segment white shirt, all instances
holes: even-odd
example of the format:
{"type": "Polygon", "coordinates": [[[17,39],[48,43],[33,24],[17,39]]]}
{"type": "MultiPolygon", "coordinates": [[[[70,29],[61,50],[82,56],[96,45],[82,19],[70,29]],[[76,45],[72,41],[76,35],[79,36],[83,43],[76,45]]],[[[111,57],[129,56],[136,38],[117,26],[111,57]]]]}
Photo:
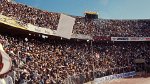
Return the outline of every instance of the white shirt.
{"type": "Polygon", "coordinates": [[[7,84],[14,84],[13,81],[12,77],[8,75],[5,79],[6,83],[7,84]]]}
{"type": "Polygon", "coordinates": [[[6,84],[6,81],[4,79],[0,79],[0,84],[6,84]]]}

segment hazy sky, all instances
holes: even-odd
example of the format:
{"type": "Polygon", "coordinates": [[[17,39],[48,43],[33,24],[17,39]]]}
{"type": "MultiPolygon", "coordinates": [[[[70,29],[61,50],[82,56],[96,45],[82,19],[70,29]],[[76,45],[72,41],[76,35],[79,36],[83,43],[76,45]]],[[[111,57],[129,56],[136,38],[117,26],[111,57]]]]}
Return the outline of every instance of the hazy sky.
{"type": "Polygon", "coordinates": [[[82,16],[83,16],[85,11],[94,11],[99,13],[99,17],[101,18],[112,19],[150,19],[150,0],[16,0],[16,2],[17,2],[29,5],[40,9],[49,11],[54,12],[65,13],[73,15],[82,16]]]}

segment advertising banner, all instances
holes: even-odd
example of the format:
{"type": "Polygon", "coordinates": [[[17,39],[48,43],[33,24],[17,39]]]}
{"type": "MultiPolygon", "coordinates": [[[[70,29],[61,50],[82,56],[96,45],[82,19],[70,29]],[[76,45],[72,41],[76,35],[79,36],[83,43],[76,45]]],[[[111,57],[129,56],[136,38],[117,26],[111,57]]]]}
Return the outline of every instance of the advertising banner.
{"type": "Polygon", "coordinates": [[[150,37],[111,37],[111,41],[150,41],[150,37]]]}
{"type": "Polygon", "coordinates": [[[73,34],[72,33],[71,38],[83,39],[86,40],[90,40],[94,39],[90,36],[81,34],[73,34]]]}
{"type": "Polygon", "coordinates": [[[136,72],[135,71],[131,71],[131,72],[124,73],[111,75],[107,76],[106,76],[99,78],[94,79],[93,83],[94,81],[94,84],[103,84],[103,82],[108,81],[115,79],[126,78],[127,77],[131,77],[136,75],[136,72]]]}
{"type": "Polygon", "coordinates": [[[1,23],[14,27],[26,30],[26,28],[22,25],[19,24],[19,21],[16,20],[9,17],[3,16],[5,15],[0,15],[0,23],[1,23]]]}
{"type": "Polygon", "coordinates": [[[54,35],[54,33],[51,29],[39,27],[37,26],[35,26],[29,23],[26,27],[27,27],[27,30],[32,31],[38,33],[40,33],[48,35],[54,35]]]}
{"type": "Polygon", "coordinates": [[[129,38],[127,37],[111,37],[111,41],[129,41],[129,38]]]}

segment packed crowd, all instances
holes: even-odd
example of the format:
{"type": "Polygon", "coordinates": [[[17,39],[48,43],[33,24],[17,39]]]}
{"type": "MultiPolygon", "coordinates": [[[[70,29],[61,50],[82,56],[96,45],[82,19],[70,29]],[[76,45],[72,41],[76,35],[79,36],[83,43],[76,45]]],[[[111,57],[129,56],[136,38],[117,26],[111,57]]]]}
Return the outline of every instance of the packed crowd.
{"type": "MultiPolygon", "coordinates": [[[[122,43],[124,42],[119,43],[107,42],[94,43],[92,46],[89,42],[72,41],[66,40],[65,41],[61,40],[46,40],[31,39],[25,38],[25,39],[13,36],[13,37],[1,34],[0,37],[0,41],[3,45],[5,50],[9,55],[12,58],[13,66],[12,70],[16,72],[14,79],[16,84],[20,84],[27,83],[32,84],[36,83],[41,84],[60,84],[65,83],[67,84],[65,80],[68,78],[77,76],[77,75],[83,78],[82,82],[87,82],[91,80],[95,77],[100,77],[113,74],[120,73],[127,71],[131,71],[135,65],[133,62],[135,58],[142,58],[147,60],[146,62],[150,64],[150,56],[149,58],[150,52],[150,43],[146,42],[140,42],[134,43],[130,42],[122,43]]],[[[78,84],[83,84],[81,83],[75,83],[78,84]]]]}
{"type": "Polygon", "coordinates": [[[47,28],[49,28],[53,30],[56,30],[59,22],[60,14],[58,13],[44,11],[31,7],[29,7],[29,6],[17,3],[7,2],[7,0],[1,0],[0,8],[0,12],[1,14],[12,18],[16,20],[21,21],[20,24],[24,25],[30,23],[36,26],[47,28]]]}
{"type": "Polygon", "coordinates": [[[150,20],[117,20],[101,19],[96,20],[86,19],[81,17],[77,17],[76,20],[74,27],[74,28],[73,32],[78,34],[82,34],[96,36],[106,36],[127,37],[148,37],[150,34],[150,20]]]}
{"type": "MultiPolygon", "coordinates": [[[[96,36],[110,36],[123,37],[146,37],[150,35],[150,27],[149,29],[150,24],[150,20],[118,20],[100,19],[95,20],[89,19],[87,19],[83,17],[75,16],[71,16],[74,18],[76,18],[75,24],[73,29],[73,33],[78,34],[82,34],[96,36]]],[[[28,23],[30,23],[36,26],[47,28],[49,28],[53,30],[57,30],[58,25],[60,16],[60,13],[55,13],[44,11],[31,7],[30,7],[26,5],[15,3],[7,2],[7,0],[1,0],[0,8],[0,13],[6,16],[11,17],[17,20],[21,21],[20,24],[24,25],[28,23]]]]}
{"type": "Polygon", "coordinates": [[[90,52],[88,45],[85,44],[71,43],[55,41],[44,42],[44,43],[33,39],[29,41],[22,39],[12,38],[14,37],[1,36],[1,41],[4,46],[5,51],[9,54],[13,61],[14,66],[14,70],[18,71],[17,74],[16,83],[19,82],[19,84],[21,84],[26,81],[27,82],[30,84],[36,83],[40,83],[45,84],[45,83],[50,84],[61,84],[65,78],[69,77],[70,76],[82,73],[86,73],[86,72],[91,70],[93,68],[88,68],[89,64],[94,64],[91,62],[93,58],[89,56],[90,52]],[[86,58],[81,58],[80,56],[84,56],[86,58]],[[80,52],[80,51],[84,51],[85,52],[80,52]],[[87,61],[90,60],[91,60],[91,61],[87,61]]]}
{"type": "MultiPolygon", "coordinates": [[[[7,52],[12,59],[13,64],[12,71],[16,73],[13,79],[16,84],[21,84],[25,83],[32,84],[60,84],[68,82],[67,78],[72,78],[77,81],[80,79],[80,82],[76,82],[76,84],[82,84],[83,82],[87,82],[94,79],[96,77],[101,77],[107,75],[115,74],[125,72],[132,71],[135,66],[134,59],[141,58],[146,60],[146,64],[150,64],[150,42],[105,42],[93,43],[93,45],[89,42],[83,42],[72,40],[60,40],[52,39],[54,40],[42,39],[43,40],[25,38],[25,39],[18,37],[1,34],[0,37],[0,43],[2,43],[5,51],[7,52]]],[[[76,19],[73,31],[73,33],[80,34],[90,35],[95,36],[107,36],[128,37],[149,37],[150,33],[150,20],[107,20],[103,19],[93,20],[86,19],[83,17],[75,17],[76,19]]],[[[22,22],[23,25],[29,23],[41,27],[49,28],[53,30],[57,30],[58,22],[59,22],[60,14],[40,10],[35,8],[20,4],[8,2],[4,0],[0,0],[0,13],[6,16],[11,17],[22,22]]]]}
{"type": "Polygon", "coordinates": [[[73,29],[73,33],[78,34],[91,35],[92,35],[93,31],[94,32],[96,24],[95,24],[94,20],[87,20],[83,17],[76,17],[75,25],[74,25],[73,29]]]}
{"type": "Polygon", "coordinates": [[[148,37],[150,34],[150,20],[105,20],[101,19],[96,22],[97,24],[95,30],[94,35],[103,36],[109,36],[124,37],[148,37]]]}

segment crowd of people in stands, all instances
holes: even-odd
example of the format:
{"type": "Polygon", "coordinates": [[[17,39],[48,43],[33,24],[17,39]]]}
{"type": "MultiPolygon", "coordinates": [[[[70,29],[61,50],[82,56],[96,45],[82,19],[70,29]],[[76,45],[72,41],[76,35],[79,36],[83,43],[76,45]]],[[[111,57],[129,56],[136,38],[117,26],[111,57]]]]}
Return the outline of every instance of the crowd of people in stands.
{"type": "Polygon", "coordinates": [[[1,14],[12,18],[16,20],[21,21],[20,25],[21,24],[25,25],[29,23],[30,23],[36,26],[47,28],[54,30],[58,29],[57,28],[60,16],[60,14],[58,13],[50,12],[46,11],[42,11],[42,10],[36,8],[30,7],[29,6],[17,3],[8,2],[4,0],[2,0],[1,4],[0,5],[0,9],[1,7],[0,12],[1,14]]]}
{"type": "Polygon", "coordinates": [[[94,20],[87,20],[83,17],[76,17],[76,19],[73,29],[73,33],[80,34],[88,35],[92,35],[92,33],[93,33],[95,29],[94,29],[96,26],[96,22],[95,24],[94,20]]]}
{"type": "Polygon", "coordinates": [[[100,20],[102,19],[98,20],[96,24],[97,24],[95,28],[95,33],[93,34],[97,35],[102,36],[100,35],[105,36],[109,36],[124,37],[148,37],[150,34],[150,20],[102,20],[104,19],[100,20]]]}
{"type": "Polygon", "coordinates": [[[46,84],[44,83],[51,84],[58,84],[62,83],[64,79],[70,76],[82,73],[84,73],[90,70],[90,68],[88,68],[89,61],[87,61],[88,59],[91,60],[91,65],[92,63],[92,57],[89,57],[90,53],[90,50],[88,49],[88,45],[84,44],[68,43],[64,42],[50,41],[46,43],[47,42],[42,43],[44,42],[37,41],[33,39],[29,41],[22,39],[12,38],[14,37],[1,36],[1,41],[4,47],[5,51],[9,54],[12,59],[14,67],[13,65],[14,72],[15,71],[17,71],[16,77],[16,82],[20,82],[18,83],[21,84],[24,82],[27,82],[31,84],[35,83],[39,83],[46,84]],[[81,57],[79,56],[84,56],[84,54],[87,59],[85,61],[85,58],[80,59],[81,57]],[[80,51],[84,51],[85,52],[80,52],[80,51]],[[86,48],[81,48],[84,47],[86,48]]]}
{"type": "Polygon", "coordinates": [[[117,20],[103,19],[99,19],[95,20],[87,19],[81,17],[77,17],[75,23],[73,32],[78,34],[82,34],[96,36],[106,36],[123,37],[148,37],[150,34],[150,20],[117,20]]]}
{"type": "MultiPolygon", "coordinates": [[[[16,84],[21,84],[25,83],[32,84],[36,83],[43,84],[61,84],[69,82],[71,80],[66,80],[73,77],[73,80],[76,80],[76,84],[81,84],[84,82],[90,81],[97,77],[125,72],[133,70],[134,65],[135,67],[134,59],[139,58],[146,59],[146,64],[150,64],[150,43],[148,42],[104,42],[94,43],[92,46],[90,42],[83,42],[71,40],[60,40],[56,39],[50,40],[41,40],[35,39],[23,38],[1,34],[0,37],[0,41],[3,45],[4,49],[9,55],[12,59],[13,65],[12,70],[15,74],[15,76],[12,76],[16,84]]],[[[149,37],[150,33],[150,20],[112,20],[100,19],[96,20],[86,19],[83,17],[75,17],[76,19],[75,24],[73,29],[73,33],[78,34],[90,35],[95,36],[106,36],[127,37],[149,37]]],[[[6,16],[11,17],[22,22],[21,24],[26,24],[30,23],[37,26],[42,27],[49,28],[53,30],[57,30],[58,22],[59,22],[60,14],[58,13],[53,13],[45,11],[40,10],[29,6],[16,3],[8,2],[1,0],[0,9],[0,13],[6,16]]]]}
{"type": "MultiPolygon", "coordinates": [[[[73,33],[78,34],[90,35],[95,36],[115,36],[120,37],[118,36],[129,37],[147,37],[150,33],[150,27],[149,29],[150,24],[150,20],[118,20],[100,19],[94,20],[90,19],[86,19],[83,17],[71,17],[76,18],[75,25],[74,23],[73,33]]],[[[16,3],[8,2],[4,0],[2,0],[0,6],[1,7],[0,12],[3,15],[14,18],[15,19],[21,21],[20,23],[23,25],[30,23],[36,26],[47,28],[49,28],[53,30],[57,30],[58,25],[60,17],[60,13],[49,12],[40,10],[32,7],[30,7],[26,5],[16,3]]]]}
{"type": "MultiPolygon", "coordinates": [[[[113,74],[121,73],[133,70],[133,66],[135,66],[134,61],[134,59],[138,58],[142,58],[147,60],[147,64],[150,64],[150,56],[149,58],[150,52],[150,43],[146,42],[140,42],[134,43],[130,42],[122,43],[104,42],[96,43],[92,45],[94,47],[91,47],[91,44],[87,42],[73,41],[68,41],[70,40],[65,41],[61,40],[62,41],[56,40],[48,40],[40,41],[40,40],[14,37],[9,36],[5,35],[0,35],[0,41],[3,45],[4,49],[9,55],[12,58],[13,66],[12,70],[16,72],[14,79],[17,84],[27,83],[32,84],[32,83],[49,84],[61,84],[67,82],[68,82],[67,78],[74,77],[78,76],[82,78],[82,82],[87,82],[91,80],[95,77],[100,77],[113,74]]],[[[80,81],[81,83],[81,78],[80,81]]]]}

